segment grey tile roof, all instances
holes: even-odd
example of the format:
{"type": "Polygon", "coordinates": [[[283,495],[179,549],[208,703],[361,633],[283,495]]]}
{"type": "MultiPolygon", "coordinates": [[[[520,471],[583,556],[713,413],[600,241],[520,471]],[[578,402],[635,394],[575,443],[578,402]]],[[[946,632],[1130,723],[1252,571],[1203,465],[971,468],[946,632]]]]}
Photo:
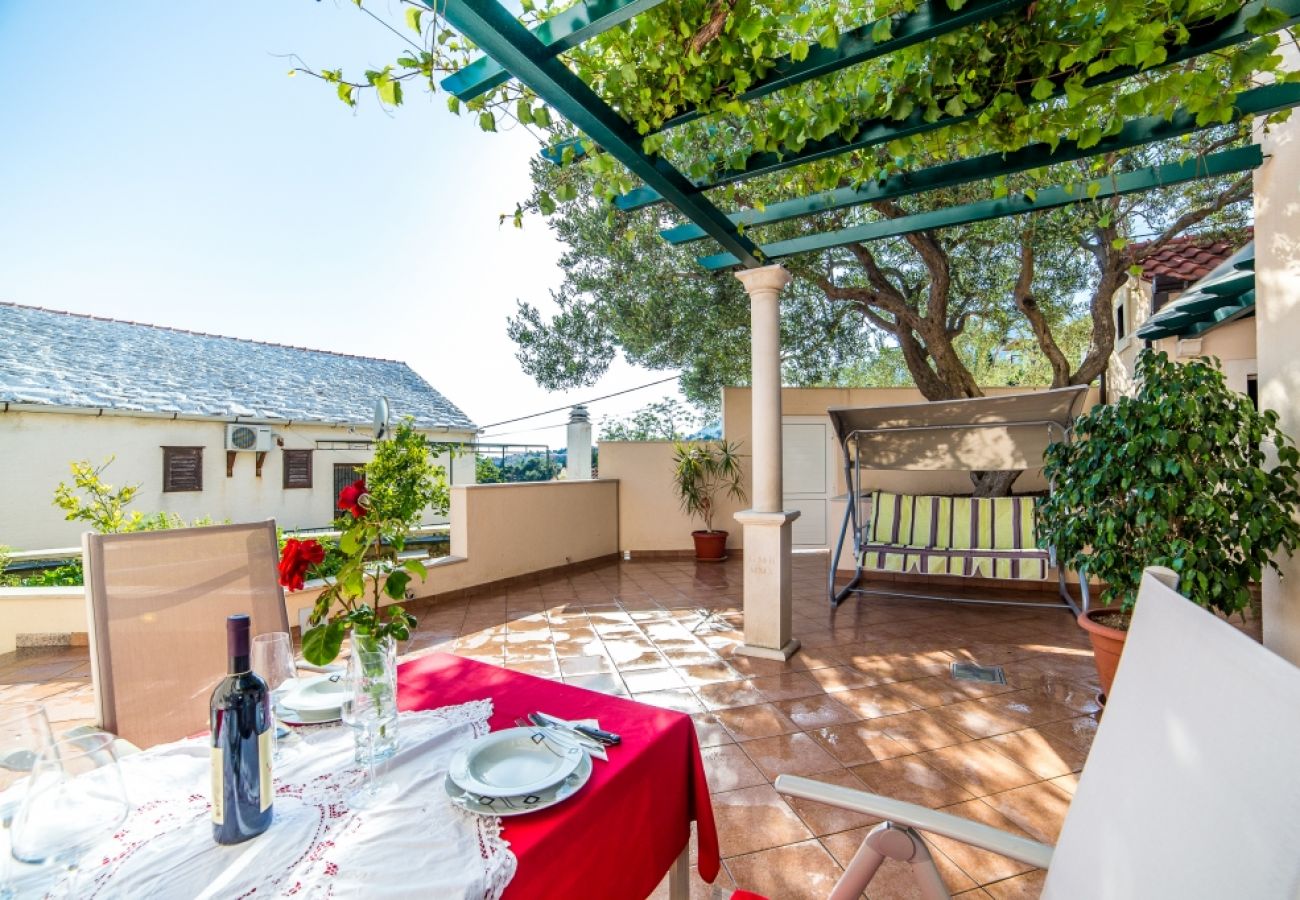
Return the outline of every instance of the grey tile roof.
{"type": "Polygon", "coordinates": [[[192,416],[369,425],[377,396],[387,396],[393,417],[413,416],[418,428],[476,429],[467,416],[403,362],[368,358],[67,313],[0,302],[0,402],[106,409],[192,416]]]}

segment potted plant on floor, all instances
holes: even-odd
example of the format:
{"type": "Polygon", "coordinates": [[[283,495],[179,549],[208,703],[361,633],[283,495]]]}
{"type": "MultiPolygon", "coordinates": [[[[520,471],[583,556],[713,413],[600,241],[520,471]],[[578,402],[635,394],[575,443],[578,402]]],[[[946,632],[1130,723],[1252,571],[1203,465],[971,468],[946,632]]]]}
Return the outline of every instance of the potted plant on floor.
{"type": "Polygon", "coordinates": [[[734,442],[708,443],[688,443],[674,442],[674,487],[684,511],[690,516],[702,519],[705,529],[692,531],[697,561],[720,561],[726,559],[727,531],[713,529],[719,495],[723,493],[740,502],[746,499],[739,453],[739,444],[734,442]]]}
{"type": "Polygon", "coordinates": [[[1104,582],[1104,607],[1086,612],[1078,619],[1092,640],[1103,693],[1109,692],[1144,567],[1164,565],[1178,574],[1180,592],[1198,604],[1225,615],[1244,612],[1251,602],[1250,588],[1279,549],[1291,553],[1300,541],[1295,514],[1300,501],[1299,454],[1291,439],[1278,429],[1275,411],[1257,411],[1247,396],[1229,388],[1216,360],[1202,359],[1180,364],[1149,348],[1140,355],[1136,365],[1137,394],[1095,407],[1075,424],[1076,442],[1053,444],[1046,453],[1044,473],[1054,490],[1039,508],[1040,542],[1056,548],[1059,565],[1073,567],[1104,582]]]}

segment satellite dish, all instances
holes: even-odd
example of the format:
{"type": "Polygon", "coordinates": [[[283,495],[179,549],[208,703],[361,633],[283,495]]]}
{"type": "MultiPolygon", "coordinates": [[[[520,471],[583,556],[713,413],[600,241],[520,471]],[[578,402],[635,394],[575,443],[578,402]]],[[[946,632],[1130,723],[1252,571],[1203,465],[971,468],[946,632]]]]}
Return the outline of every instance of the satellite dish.
{"type": "Polygon", "coordinates": [[[374,408],[373,434],[375,440],[383,440],[389,432],[390,412],[389,402],[383,396],[376,400],[374,408]]]}

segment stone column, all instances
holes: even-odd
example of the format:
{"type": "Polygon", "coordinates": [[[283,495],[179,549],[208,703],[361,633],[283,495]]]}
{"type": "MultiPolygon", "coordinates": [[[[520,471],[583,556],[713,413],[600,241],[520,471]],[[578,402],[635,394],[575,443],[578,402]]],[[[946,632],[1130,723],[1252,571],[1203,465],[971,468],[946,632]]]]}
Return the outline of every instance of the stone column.
{"type": "Polygon", "coordinates": [[[783,511],[782,458],[782,416],[779,311],[779,293],[792,280],[788,272],[778,264],[736,273],[751,298],[752,394],[752,509],[737,513],[735,519],[743,526],[744,559],[744,643],[736,653],[784,661],[799,649],[799,642],[792,637],[791,524],[799,513],[783,511]]]}
{"type": "MultiPolygon", "coordinates": [[[[1268,135],[1259,135],[1267,159],[1254,175],[1257,359],[1260,406],[1278,412],[1281,431],[1300,441],[1300,357],[1295,350],[1300,343],[1300,119],[1295,118],[1272,127],[1268,135]]],[[[1264,644],[1275,652],[1300,666],[1300,559],[1282,555],[1279,559],[1283,575],[1282,579],[1270,568],[1265,569],[1262,586],[1264,644]]],[[[1300,67],[1300,54],[1288,46],[1290,68],[1300,67]]]]}
{"type": "Polygon", "coordinates": [[[577,405],[571,408],[570,418],[567,428],[566,455],[566,480],[591,480],[592,474],[591,456],[592,444],[592,429],[586,406],[577,405]]]}

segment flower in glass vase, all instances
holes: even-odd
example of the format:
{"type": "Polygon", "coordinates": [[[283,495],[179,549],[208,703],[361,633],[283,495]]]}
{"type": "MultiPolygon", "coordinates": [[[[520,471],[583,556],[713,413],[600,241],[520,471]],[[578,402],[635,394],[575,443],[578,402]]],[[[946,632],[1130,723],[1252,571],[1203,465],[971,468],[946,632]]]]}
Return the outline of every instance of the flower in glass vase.
{"type": "Polygon", "coordinates": [[[417,621],[399,605],[380,605],[406,599],[410,580],[428,574],[420,559],[402,556],[409,536],[428,510],[445,513],[450,501],[445,470],[432,462],[430,445],[408,419],[398,425],[390,439],[379,442],[363,477],[340,491],[338,507],[346,512],[339,520],[338,569],[331,578],[316,570],[326,555],[319,541],[289,539],[285,544],[280,565],[280,583],[291,591],[301,590],[308,575],[324,576],[325,586],[317,598],[302,639],[303,658],[314,664],[324,665],[338,657],[344,637],[351,633],[353,647],[380,651],[408,638],[417,621]]]}

